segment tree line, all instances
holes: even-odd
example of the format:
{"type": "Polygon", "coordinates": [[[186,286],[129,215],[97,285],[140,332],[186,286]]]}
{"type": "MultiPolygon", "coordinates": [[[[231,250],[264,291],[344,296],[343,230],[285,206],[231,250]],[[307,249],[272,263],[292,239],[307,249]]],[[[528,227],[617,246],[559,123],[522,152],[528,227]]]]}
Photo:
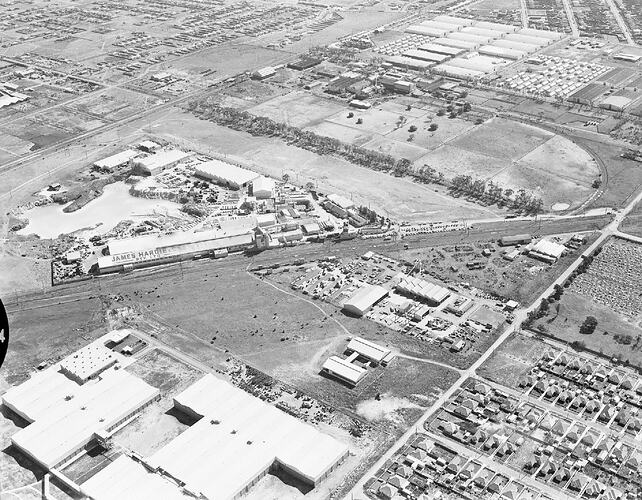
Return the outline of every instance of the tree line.
{"type": "Polygon", "coordinates": [[[362,167],[378,171],[386,172],[398,177],[409,176],[418,182],[439,184],[448,187],[451,195],[464,195],[476,201],[505,206],[525,212],[535,214],[542,211],[543,203],[541,199],[521,189],[516,193],[511,189],[504,189],[491,181],[487,182],[481,179],[475,179],[468,175],[459,175],[449,180],[440,172],[427,165],[414,170],[411,160],[404,158],[398,159],[392,156],[348,143],[335,138],[325,136],[261,116],[257,116],[245,111],[202,100],[189,102],[189,110],[197,116],[234,130],[246,132],[256,136],[277,137],[289,144],[322,155],[335,155],[362,167]]]}

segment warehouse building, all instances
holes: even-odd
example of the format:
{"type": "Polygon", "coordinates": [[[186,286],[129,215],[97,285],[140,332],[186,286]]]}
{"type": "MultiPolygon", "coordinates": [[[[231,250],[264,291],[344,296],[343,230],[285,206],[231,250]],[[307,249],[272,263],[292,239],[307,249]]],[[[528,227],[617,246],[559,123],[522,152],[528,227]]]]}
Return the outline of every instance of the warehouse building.
{"type": "Polygon", "coordinates": [[[196,232],[180,232],[169,234],[153,234],[135,237],[111,240],[108,245],[110,255],[99,257],[98,262],[98,268],[101,273],[117,272],[173,262],[210,255],[219,250],[226,250],[230,252],[246,250],[255,246],[254,231],[245,227],[240,226],[226,229],[219,229],[196,232]]]}
{"type": "Polygon", "coordinates": [[[533,246],[529,252],[529,256],[550,263],[554,263],[565,253],[567,249],[564,245],[548,240],[543,239],[533,246]]]}
{"type": "Polygon", "coordinates": [[[417,48],[422,51],[426,51],[452,57],[462,54],[465,50],[461,48],[447,46],[436,43],[427,43],[417,48]]]}
{"type": "Polygon", "coordinates": [[[261,175],[254,172],[220,160],[215,159],[197,165],[195,171],[195,175],[223,186],[226,186],[232,189],[239,189],[247,186],[261,175]]]}
{"type": "Polygon", "coordinates": [[[435,66],[434,71],[435,73],[443,75],[449,77],[472,81],[473,80],[477,80],[485,76],[485,72],[481,71],[445,63],[435,66]]]}
{"type": "Polygon", "coordinates": [[[431,68],[435,63],[431,61],[428,61],[416,59],[399,55],[395,55],[393,56],[389,56],[385,58],[386,61],[396,67],[417,70],[425,70],[431,68]]]}
{"type": "Polygon", "coordinates": [[[329,194],[327,198],[323,205],[326,210],[331,213],[337,217],[342,218],[348,218],[349,214],[349,210],[353,209],[355,205],[352,201],[340,195],[334,194],[329,194]]]}
{"type": "Polygon", "coordinates": [[[349,299],[344,302],[343,306],[343,310],[351,314],[358,316],[362,316],[368,312],[375,305],[383,299],[388,296],[389,292],[384,288],[378,285],[365,284],[355,291],[349,299]]]}
{"type": "Polygon", "coordinates": [[[260,176],[252,180],[252,194],[255,198],[260,199],[268,199],[274,197],[275,185],[275,181],[268,177],[260,176]]]}
{"type": "Polygon", "coordinates": [[[103,159],[94,162],[93,166],[100,170],[108,171],[112,171],[113,169],[127,165],[130,161],[139,155],[140,153],[134,150],[128,149],[103,159]]]}
{"type": "Polygon", "coordinates": [[[405,32],[411,34],[415,34],[430,37],[441,37],[446,35],[450,31],[445,29],[426,27],[428,26],[417,25],[413,25],[406,28],[405,32]]]}
{"type": "Polygon", "coordinates": [[[419,278],[404,275],[401,272],[397,279],[400,279],[394,287],[398,292],[425,300],[429,305],[436,306],[444,302],[452,293],[446,288],[436,284],[428,282],[419,278]]]}
{"type": "Polygon", "coordinates": [[[307,424],[211,374],[207,374],[174,398],[174,407],[179,411],[192,417],[196,422],[151,456],[138,459],[151,474],[145,474],[134,460],[112,463],[89,480],[83,487],[96,500],[123,498],[138,498],[107,480],[117,476],[116,471],[126,477],[133,476],[144,484],[127,479],[125,484],[131,484],[135,491],[162,491],[162,496],[154,498],[183,498],[180,493],[186,493],[195,498],[207,498],[219,500],[233,500],[241,497],[271,471],[280,471],[314,488],[333,472],[349,454],[347,446],[307,424]],[[112,496],[111,489],[125,491],[123,496],[112,496]],[[173,483],[159,483],[161,477],[173,478],[173,483]],[[167,484],[173,484],[173,489],[168,489],[167,484]]]}
{"type": "Polygon", "coordinates": [[[324,363],[321,371],[327,375],[340,380],[352,387],[356,386],[367,374],[367,369],[364,368],[353,363],[354,359],[359,355],[355,352],[354,357],[343,359],[337,356],[330,356],[324,363]]]}
{"type": "Polygon", "coordinates": [[[448,24],[456,26],[470,26],[474,24],[474,20],[466,18],[450,16],[448,15],[440,15],[432,19],[436,22],[448,24]]]}
{"type": "Polygon", "coordinates": [[[175,149],[165,150],[159,151],[149,156],[136,160],[134,164],[138,168],[144,173],[148,175],[155,175],[168,168],[170,168],[176,165],[183,160],[191,156],[191,153],[175,149]]]}
{"type": "Polygon", "coordinates": [[[448,38],[438,38],[434,40],[433,39],[433,43],[443,46],[459,48],[465,50],[473,50],[477,48],[480,44],[478,43],[464,40],[460,40],[448,38]]]}
{"type": "Polygon", "coordinates": [[[402,55],[404,57],[422,60],[431,62],[435,63],[439,63],[449,59],[450,56],[433,52],[426,51],[424,50],[412,49],[404,52],[402,55]]]}
{"type": "Polygon", "coordinates": [[[527,54],[526,52],[508,48],[495,46],[496,45],[484,45],[479,48],[478,51],[480,54],[495,57],[499,57],[512,60],[519,60],[525,57],[527,54]]]}
{"type": "Polygon", "coordinates": [[[131,358],[127,358],[106,348],[105,343],[109,341],[110,333],[43,371],[35,374],[24,383],[7,391],[2,398],[3,405],[30,423],[11,437],[13,445],[47,470],[60,467],[75,460],[98,443],[103,442],[133,419],[146,407],[159,398],[159,391],[122,368],[131,363],[131,358]]]}
{"type": "Polygon", "coordinates": [[[346,349],[349,354],[355,353],[373,363],[378,364],[387,364],[387,360],[389,360],[391,355],[391,349],[384,347],[360,337],[355,337],[350,340],[346,349]]]}
{"type": "Polygon", "coordinates": [[[604,94],[608,87],[601,84],[595,83],[589,83],[589,84],[568,96],[567,99],[568,101],[577,103],[582,104],[591,105],[599,97],[604,94]]]}
{"type": "Polygon", "coordinates": [[[519,234],[517,235],[507,236],[500,238],[499,243],[500,246],[512,246],[531,243],[532,239],[531,235],[527,234],[519,234]]]}

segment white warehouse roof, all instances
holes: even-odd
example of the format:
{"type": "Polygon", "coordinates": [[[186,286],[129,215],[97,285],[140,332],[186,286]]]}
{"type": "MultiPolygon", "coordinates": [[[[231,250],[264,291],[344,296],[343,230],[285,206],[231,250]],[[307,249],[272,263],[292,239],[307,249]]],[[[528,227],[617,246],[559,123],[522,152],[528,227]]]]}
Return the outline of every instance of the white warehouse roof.
{"type": "Polygon", "coordinates": [[[439,15],[432,20],[442,23],[452,24],[458,26],[471,26],[474,22],[472,19],[457,17],[446,15],[439,15]]]}
{"type": "Polygon", "coordinates": [[[327,197],[330,201],[342,208],[346,209],[354,207],[354,203],[350,200],[340,195],[336,194],[329,194],[327,197]]]}
{"type": "Polygon", "coordinates": [[[349,312],[358,315],[363,315],[374,305],[389,294],[388,290],[378,285],[366,284],[358,289],[349,299],[345,301],[343,308],[349,312]]]}
{"type": "Polygon", "coordinates": [[[435,303],[440,303],[450,296],[451,292],[446,288],[436,284],[428,282],[419,278],[408,276],[402,276],[396,287],[399,290],[405,293],[417,296],[435,303]]]}
{"type": "Polygon", "coordinates": [[[185,152],[175,149],[170,149],[157,152],[149,156],[143,158],[137,161],[137,164],[143,168],[151,172],[156,170],[165,168],[166,166],[182,160],[192,155],[192,153],[185,152]]]}
{"type": "Polygon", "coordinates": [[[95,500],[121,500],[126,498],[139,499],[188,500],[194,500],[194,496],[182,493],[180,489],[175,483],[161,475],[150,472],[145,466],[125,455],[121,456],[81,485],[82,491],[95,500]]]}
{"type": "Polygon", "coordinates": [[[532,251],[548,256],[553,257],[557,259],[563,254],[566,249],[565,246],[552,241],[543,239],[533,246],[532,251]]]}
{"type": "Polygon", "coordinates": [[[84,385],[91,386],[91,390],[83,392],[50,408],[49,412],[12,436],[12,443],[47,468],[54,467],[92,439],[95,433],[108,431],[109,427],[117,423],[157,396],[160,391],[124,370],[112,370],[104,373],[99,380],[84,385]]]}
{"type": "Polygon", "coordinates": [[[139,155],[139,152],[129,149],[118,153],[103,159],[97,161],[93,164],[100,168],[114,168],[123,164],[134,158],[139,155]]]}
{"type": "Polygon", "coordinates": [[[146,460],[154,468],[158,467],[184,483],[193,492],[201,492],[205,497],[215,500],[225,500],[234,498],[272,466],[276,460],[314,486],[319,481],[348,454],[348,447],[314,427],[291,416],[217,377],[209,373],[175,397],[175,405],[203,417],[146,460]]]}
{"type": "Polygon", "coordinates": [[[367,374],[367,370],[359,366],[337,356],[331,356],[323,364],[322,369],[350,382],[355,385],[367,374]]]}
{"type": "Polygon", "coordinates": [[[202,177],[237,186],[242,186],[259,177],[259,174],[241,167],[215,159],[210,161],[202,163],[196,166],[196,174],[202,177]]]}
{"type": "Polygon", "coordinates": [[[369,359],[376,362],[380,362],[392,351],[389,349],[360,337],[356,337],[351,339],[346,349],[356,352],[369,359]]]}

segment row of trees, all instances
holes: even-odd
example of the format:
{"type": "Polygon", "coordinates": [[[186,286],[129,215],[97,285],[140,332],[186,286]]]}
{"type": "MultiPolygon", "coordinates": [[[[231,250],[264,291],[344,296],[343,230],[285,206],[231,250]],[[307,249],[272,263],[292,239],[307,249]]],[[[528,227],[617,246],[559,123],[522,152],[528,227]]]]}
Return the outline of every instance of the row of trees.
{"type": "Polygon", "coordinates": [[[533,214],[541,213],[543,206],[542,199],[526,192],[524,189],[519,189],[516,193],[511,189],[505,189],[495,184],[492,180],[487,182],[483,180],[473,178],[469,175],[460,175],[453,178],[450,182],[449,189],[455,193],[465,195],[481,201],[498,204],[500,206],[508,206],[514,209],[533,214]]]}
{"type": "Polygon", "coordinates": [[[190,102],[190,109],[193,113],[216,123],[235,130],[244,131],[256,136],[279,137],[289,144],[314,152],[321,155],[328,154],[339,156],[358,165],[380,171],[384,171],[405,172],[409,169],[410,163],[407,159],[398,160],[391,156],[347,143],[334,138],[324,136],[276,121],[266,117],[256,116],[244,111],[229,107],[224,107],[217,104],[210,104],[206,105],[201,102],[190,102]]]}
{"type": "Polygon", "coordinates": [[[323,155],[336,155],[360,166],[375,170],[389,172],[398,177],[411,176],[416,182],[441,184],[449,187],[451,194],[462,194],[481,202],[496,203],[500,206],[507,206],[528,213],[538,213],[542,211],[543,205],[542,200],[521,189],[516,193],[511,189],[504,189],[492,182],[473,178],[469,175],[461,175],[447,180],[442,173],[427,165],[415,170],[411,161],[405,158],[397,159],[390,155],[347,143],[335,138],[324,136],[264,117],[254,115],[246,111],[205,101],[192,101],[189,106],[191,111],[196,115],[232,129],[247,132],[256,136],[279,137],[289,144],[323,155]]]}

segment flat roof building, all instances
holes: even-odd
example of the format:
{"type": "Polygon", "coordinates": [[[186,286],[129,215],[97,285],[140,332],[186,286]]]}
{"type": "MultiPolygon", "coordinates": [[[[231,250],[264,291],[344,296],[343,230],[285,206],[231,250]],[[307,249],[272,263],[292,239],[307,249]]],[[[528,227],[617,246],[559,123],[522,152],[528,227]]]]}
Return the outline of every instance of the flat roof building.
{"type": "Polygon", "coordinates": [[[553,261],[557,261],[564,253],[567,249],[564,245],[548,240],[542,239],[534,245],[529,254],[530,255],[537,258],[544,257],[540,260],[553,261]]]}
{"type": "MultiPolygon", "coordinates": [[[[206,255],[218,250],[225,249],[230,252],[248,249],[254,246],[255,242],[253,230],[249,227],[238,226],[227,229],[216,229],[196,232],[184,231],[171,234],[153,234],[135,237],[111,240],[108,244],[110,255],[98,257],[98,268],[101,273],[121,271],[125,269],[135,268],[174,262],[200,255],[206,255]]],[[[256,219],[252,217],[252,225],[256,226],[256,219]]]]}
{"type": "Polygon", "coordinates": [[[200,177],[207,179],[218,184],[227,186],[234,189],[239,189],[246,186],[251,182],[260,177],[258,173],[249,170],[220,160],[214,159],[200,164],[196,167],[195,174],[200,177]]]}
{"type": "Polygon", "coordinates": [[[324,363],[322,367],[322,372],[339,379],[351,386],[356,386],[367,374],[367,370],[353,363],[347,359],[343,359],[337,356],[330,356],[324,363]]]}
{"type": "Polygon", "coordinates": [[[499,243],[500,246],[511,246],[525,244],[531,243],[532,239],[531,235],[527,234],[520,234],[516,235],[507,236],[500,238],[499,243]]]}
{"type": "Polygon", "coordinates": [[[170,148],[169,150],[162,150],[143,158],[139,159],[134,164],[143,172],[150,175],[155,175],[166,169],[174,166],[183,160],[191,156],[192,153],[170,148]]]}
{"type": "Polygon", "coordinates": [[[355,337],[348,342],[347,351],[350,352],[355,352],[373,362],[380,363],[391,353],[391,350],[387,348],[367,340],[360,337],[355,337]]]}
{"type": "Polygon", "coordinates": [[[145,407],[159,397],[159,391],[122,368],[130,364],[132,360],[118,353],[112,352],[114,363],[101,352],[112,334],[108,333],[91,344],[41,372],[36,373],[24,383],[7,391],[2,398],[3,405],[30,423],[12,436],[12,444],[47,470],[71,462],[93,447],[94,443],[111,435],[134,418],[145,407]],[[77,378],[90,376],[100,370],[100,377],[80,383],[77,378]]]}
{"type": "Polygon", "coordinates": [[[275,184],[274,180],[268,177],[263,176],[259,176],[252,181],[252,195],[258,199],[268,199],[274,197],[275,184]]]}
{"type": "Polygon", "coordinates": [[[122,488],[109,483],[120,471],[127,476],[134,475],[138,482],[127,479],[137,491],[158,491],[162,493],[158,498],[180,499],[182,491],[189,491],[192,497],[225,500],[235,499],[246,493],[271,470],[280,470],[313,487],[325,479],[349,455],[347,446],[307,424],[221,379],[209,373],[174,398],[176,409],[199,420],[149,457],[140,459],[153,474],[147,474],[130,463],[119,461],[112,463],[87,482],[86,489],[98,500],[109,500],[122,497],[112,497],[109,490],[122,488]],[[159,482],[160,477],[174,478],[174,489],[168,489],[168,483],[159,482]]]}
{"type": "Polygon", "coordinates": [[[134,150],[128,149],[103,159],[96,161],[93,165],[98,168],[102,170],[111,170],[118,167],[122,166],[126,164],[131,160],[139,155],[140,153],[134,150]]]}
{"type": "Polygon", "coordinates": [[[373,306],[384,298],[389,294],[388,290],[378,285],[365,284],[355,291],[349,299],[344,302],[343,307],[344,310],[350,313],[358,316],[362,316],[368,312],[373,306]]]}

